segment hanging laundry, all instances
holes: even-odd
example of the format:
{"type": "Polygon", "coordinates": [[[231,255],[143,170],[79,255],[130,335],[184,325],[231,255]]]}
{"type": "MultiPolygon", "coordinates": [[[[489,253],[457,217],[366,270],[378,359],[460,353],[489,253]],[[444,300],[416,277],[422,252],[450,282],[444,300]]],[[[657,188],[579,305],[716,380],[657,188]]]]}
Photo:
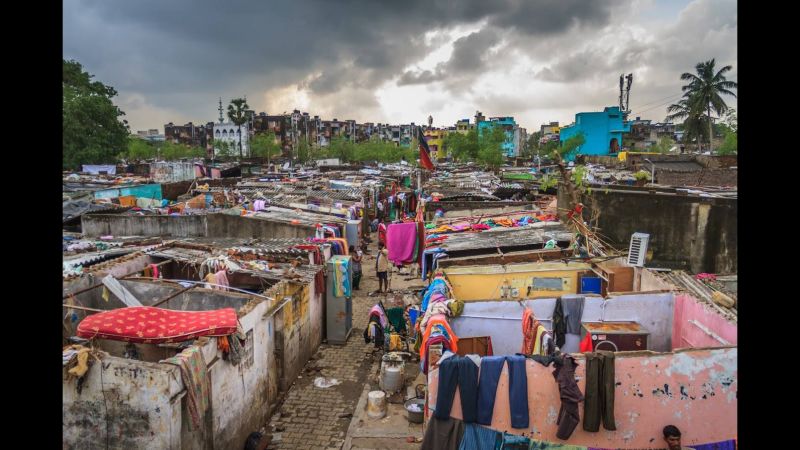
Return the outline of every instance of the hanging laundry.
{"type": "Polygon", "coordinates": [[[481,426],[474,423],[465,423],[464,435],[458,450],[473,450],[494,449],[496,444],[497,444],[498,438],[502,439],[501,434],[493,429],[481,426]]]}
{"type": "Polygon", "coordinates": [[[577,364],[572,356],[565,354],[562,358],[555,361],[556,367],[553,374],[559,389],[561,404],[557,421],[558,427],[556,437],[563,440],[568,440],[574,430],[580,422],[578,403],[584,400],[584,399],[575,380],[575,371],[577,364]]]}
{"type": "Polygon", "coordinates": [[[181,377],[187,392],[187,399],[186,404],[191,418],[191,422],[195,429],[201,428],[203,424],[203,419],[209,404],[209,400],[210,386],[207,373],[207,367],[202,354],[201,348],[196,346],[192,346],[175,356],[159,362],[177,365],[180,369],[181,377]]]}
{"type": "Polygon", "coordinates": [[[604,429],[616,431],[614,413],[615,379],[614,353],[609,351],[596,351],[598,352],[585,354],[586,360],[586,375],[585,396],[583,430],[597,433],[602,419],[604,429]]]}
{"type": "Polygon", "coordinates": [[[459,450],[461,441],[464,435],[465,425],[463,421],[451,418],[445,419],[438,419],[434,417],[428,422],[420,450],[459,450]]]}
{"type": "Polygon", "coordinates": [[[439,386],[434,416],[440,419],[449,419],[456,388],[459,387],[462,412],[462,416],[465,423],[472,423],[476,421],[477,413],[478,367],[470,358],[455,355],[441,362],[439,366],[439,386]]]}
{"type": "Polygon", "coordinates": [[[217,286],[214,288],[220,290],[227,291],[229,286],[228,278],[227,277],[226,270],[223,269],[215,273],[215,278],[217,286]]]}
{"type": "Polygon", "coordinates": [[[387,234],[387,248],[389,252],[389,260],[395,264],[400,265],[414,261],[415,254],[415,249],[418,245],[417,228],[417,223],[413,222],[408,223],[392,224],[388,227],[387,234]]]}
{"type": "Polygon", "coordinates": [[[580,343],[580,346],[579,351],[582,353],[588,352],[592,352],[593,350],[593,345],[591,337],[592,337],[591,333],[587,332],[585,337],[584,337],[580,343]]]}
{"type": "Polygon", "coordinates": [[[511,417],[511,424],[513,428],[527,428],[529,424],[528,397],[527,392],[527,378],[525,357],[516,355],[506,356],[489,356],[481,358],[481,367],[478,388],[478,410],[477,423],[484,425],[491,425],[493,411],[500,375],[504,364],[508,362],[509,394],[511,417]]]}
{"type": "Polygon", "coordinates": [[[527,355],[534,353],[534,342],[536,329],[534,329],[535,319],[533,312],[530,308],[526,307],[523,312],[522,323],[523,344],[522,345],[521,353],[527,355]]]}

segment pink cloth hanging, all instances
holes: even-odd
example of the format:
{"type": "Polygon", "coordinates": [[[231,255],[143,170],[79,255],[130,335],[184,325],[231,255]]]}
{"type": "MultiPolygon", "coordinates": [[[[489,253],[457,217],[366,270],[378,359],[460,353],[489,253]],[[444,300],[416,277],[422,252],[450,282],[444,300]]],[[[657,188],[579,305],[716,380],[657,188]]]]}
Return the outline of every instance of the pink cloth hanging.
{"type": "Polygon", "coordinates": [[[417,240],[417,222],[408,222],[406,223],[391,224],[388,228],[387,233],[387,248],[389,253],[388,259],[396,265],[401,265],[412,261],[414,255],[414,251],[417,240]]]}

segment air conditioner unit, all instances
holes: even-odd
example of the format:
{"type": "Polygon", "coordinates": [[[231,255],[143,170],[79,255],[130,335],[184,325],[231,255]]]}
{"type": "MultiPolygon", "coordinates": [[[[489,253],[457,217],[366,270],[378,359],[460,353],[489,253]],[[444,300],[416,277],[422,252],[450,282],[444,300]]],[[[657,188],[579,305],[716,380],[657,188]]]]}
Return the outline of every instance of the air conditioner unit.
{"type": "Polygon", "coordinates": [[[636,232],[632,235],[630,243],[628,258],[628,264],[632,266],[640,267],[644,266],[649,239],[649,234],[636,232]]]}

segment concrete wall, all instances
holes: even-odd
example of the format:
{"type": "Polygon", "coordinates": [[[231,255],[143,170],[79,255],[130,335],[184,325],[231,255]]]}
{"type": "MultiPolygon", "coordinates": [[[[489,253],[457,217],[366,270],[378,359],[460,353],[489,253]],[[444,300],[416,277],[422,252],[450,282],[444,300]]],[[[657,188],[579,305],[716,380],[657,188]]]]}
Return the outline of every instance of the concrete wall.
{"type": "MultiPolygon", "coordinates": [[[[87,375],[87,381],[80,396],[76,394],[74,381],[64,380],[64,438],[68,448],[105,448],[106,417],[103,402],[103,395],[109,396],[110,387],[120,392],[109,412],[111,435],[111,448],[153,448],[187,449],[204,448],[241,448],[248,434],[259,429],[269,418],[272,408],[277,402],[281,378],[287,386],[294,380],[321,341],[322,313],[321,296],[315,293],[313,284],[284,283],[273,287],[274,293],[283,292],[294,299],[281,306],[283,298],[276,298],[272,301],[253,301],[251,296],[196,288],[169,301],[163,306],[172,309],[205,310],[231,306],[237,309],[242,328],[247,336],[242,362],[236,366],[223,359],[215,338],[211,338],[201,347],[208,367],[211,387],[210,408],[202,431],[190,430],[185,401],[179,402],[185,392],[177,367],[156,362],[173,354],[175,350],[155,345],[135,345],[143,361],[136,361],[110,356],[103,361],[103,390],[100,386],[99,364],[95,364],[87,375]],[[108,361],[123,367],[116,376],[109,375],[108,361]]],[[[182,288],[170,283],[123,280],[122,284],[141,299],[145,305],[182,288]]],[[[108,302],[101,299],[101,288],[80,295],[81,304],[103,309],[122,307],[121,303],[112,295],[108,302]]],[[[100,340],[99,347],[113,355],[121,355],[125,347],[123,342],[100,340]]]]}
{"type": "MultiPolygon", "coordinates": [[[[616,247],[627,250],[633,232],[642,232],[650,234],[648,251],[652,250],[653,258],[646,263],[650,267],[665,267],[688,270],[693,273],[732,273],[737,271],[737,219],[738,201],[734,199],[709,198],[655,193],[651,194],[646,190],[630,190],[594,188],[591,195],[592,201],[583,195],[584,217],[590,217],[590,209],[596,206],[601,212],[598,225],[604,235],[609,237],[616,247]]],[[[559,189],[558,208],[566,208],[569,202],[564,189],[559,189]]]]}
{"type": "Polygon", "coordinates": [[[168,183],[189,180],[193,180],[195,177],[195,166],[193,162],[176,162],[155,162],[150,164],[150,176],[155,182],[162,183],[168,183]]]}
{"type": "MultiPolygon", "coordinates": [[[[580,423],[567,442],[556,438],[558,412],[561,405],[558,388],[552,375],[553,367],[546,367],[531,360],[526,361],[527,391],[530,425],[529,429],[512,429],[510,423],[508,366],[503,367],[498,385],[491,428],[516,434],[525,434],[539,440],[591,447],[628,449],[658,448],[663,446],[662,428],[671,423],[682,431],[682,445],[687,446],[733,439],[737,436],[737,396],[738,388],[737,348],[701,349],[653,355],[642,352],[620,352],[615,355],[615,412],[616,431],[607,431],[601,427],[599,432],[592,433],[584,431],[580,423]]],[[[438,367],[428,373],[428,407],[435,409],[438,390],[438,367]]],[[[585,360],[578,355],[578,367],[575,374],[579,389],[585,394],[585,360]]],[[[452,406],[451,417],[462,419],[458,388],[452,406]]],[[[582,403],[579,407],[581,421],[585,417],[582,403]]]]}
{"type": "Polygon", "coordinates": [[[303,285],[287,282],[282,282],[268,290],[267,294],[280,302],[287,297],[291,298],[276,315],[275,323],[276,343],[281,359],[281,367],[277,368],[279,375],[277,379],[277,384],[280,390],[288,389],[302,369],[321,343],[322,337],[323,309],[322,296],[315,293],[314,283],[303,285]]]}
{"type": "MultiPolygon", "coordinates": [[[[646,294],[638,293],[604,299],[598,296],[586,296],[581,322],[636,321],[650,334],[647,349],[655,351],[672,351],[673,319],[673,295],[669,293],[646,294]]],[[[487,301],[485,302],[466,302],[462,315],[451,319],[450,324],[455,334],[460,337],[491,336],[494,355],[513,354],[520,351],[522,343],[521,324],[523,309],[517,301],[487,301]]],[[[548,330],[552,330],[552,317],[557,298],[539,298],[534,300],[522,300],[523,304],[531,309],[536,317],[548,330]]]]}
{"type": "Polygon", "coordinates": [[[85,236],[90,237],[107,235],[120,236],[129,236],[133,235],[144,236],[201,237],[283,238],[288,237],[312,237],[315,230],[313,226],[277,222],[256,218],[252,218],[220,213],[215,214],[174,216],[138,216],[99,214],[82,215],[81,220],[82,230],[85,236]]]}
{"type": "Polygon", "coordinates": [[[84,377],[85,381],[81,393],[77,393],[77,380],[69,378],[65,369],[63,373],[62,407],[63,419],[62,437],[64,449],[96,449],[119,448],[154,449],[181,449],[181,423],[183,419],[182,399],[186,393],[177,366],[137,361],[107,355],[101,362],[94,362],[84,377]]]}
{"type": "Polygon", "coordinates": [[[718,347],[724,345],[737,345],[738,325],[725,319],[709,305],[704,303],[689,295],[679,293],[675,298],[675,306],[672,342],[673,348],[702,347],[718,347]]]}
{"type": "Polygon", "coordinates": [[[656,181],[658,184],[672,186],[719,186],[734,187],[738,185],[738,169],[719,168],[717,169],[703,169],[699,171],[691,172],[679,172],[660,169],[656,169],[656,181]]]}

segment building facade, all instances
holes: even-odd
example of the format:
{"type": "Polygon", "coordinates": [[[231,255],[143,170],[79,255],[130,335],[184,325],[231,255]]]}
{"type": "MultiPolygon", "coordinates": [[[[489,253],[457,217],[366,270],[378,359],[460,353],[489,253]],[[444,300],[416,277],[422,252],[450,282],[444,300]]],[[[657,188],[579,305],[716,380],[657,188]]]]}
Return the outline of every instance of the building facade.
{"type": "Polygon", "coordinates": [[[572,155],[568,156],[567,160],[572,160],[576,154],[591,155],[608,155],[618,153],[622,146],[622,138],[624,133],[630,132],[630,123],[626,119],[618,106],[604,108],[603,112],[583,112],[576,114],[575,124],[560,128],[559,138],[561,143],[579,134],[583,134],[586,142],[577,148],[576,152],[572,155]]]}
{"type": "Polygon", "coordinates": [[[444,147],[444,140],[448,132],[446,129],[434,128],[428,128],[424,130],[423,134],[431,153],[431,158],[436,158],[445,157],[447,153],[444,147]]]}
{"type": "Polygon", "coordinates": [[[513,117],[509,116],[503,117],[492,117],[487,120],[477,120],[484,117],[479,111],[476,116],[476,126],[480,137],[492,127],[501,127],[504,131],[506,135],[506,139],[502,145],[502,150],[505,157],[514,157],[519,156],[521,147],[519,141],[520,137],[519,128],[513,117]]]}
{"type": "MultiPolygon", "coordinates": [[[[239,145],[241,142],[241,155],[244,157],[250,157],[249,141],[250,131],[249,122],[239,126],[231,122],[222,122],[212,124],[213,128],[213,138],[215,143],[222,142],[227,142],[230,146],[231,150],[235,155],[239,155],[239,145]]],[[[218,154],[220,147],[214,144],[214,153],[218,154]]]]}
{"type": "MultiPolygon", "coordinates": [[[[209,122],[205,125],[201,125],[197,126],[190,122],[182,126],[170,123],[164,125],[164,140],[177,144],[181,144],[194,147],[199,147],[204,149],[208,152],[210,150],[213,137],[213,123],[209,122]]],[[[154,137],[152,140],[159,140],[154,137]]]]}

